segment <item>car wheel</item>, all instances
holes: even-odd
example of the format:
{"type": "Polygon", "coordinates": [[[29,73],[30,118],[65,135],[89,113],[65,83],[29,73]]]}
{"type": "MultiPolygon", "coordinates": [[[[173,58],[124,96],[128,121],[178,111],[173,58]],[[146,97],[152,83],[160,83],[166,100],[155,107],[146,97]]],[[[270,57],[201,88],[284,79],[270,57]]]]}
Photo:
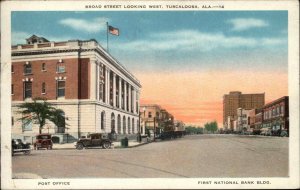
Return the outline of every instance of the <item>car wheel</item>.
{"type": "Polygon", "coordinates": [[[26,150],[28,151],[24,151],[25,156],[26,155],[29,155],[30,154],[30,150],[26,150]]]}
{"type": "Polygon", "coordinates": [[[104,142],[102,146],[104,149],[109,149],[111,145],[111,143],[109,142],[104,142]]]}
{"type": "Polygon", "coordinates": [[[76,149],[78,150],[82,150],[83,149],[83,145],[84,144],[80,143],[76,145],[76,149]]]}

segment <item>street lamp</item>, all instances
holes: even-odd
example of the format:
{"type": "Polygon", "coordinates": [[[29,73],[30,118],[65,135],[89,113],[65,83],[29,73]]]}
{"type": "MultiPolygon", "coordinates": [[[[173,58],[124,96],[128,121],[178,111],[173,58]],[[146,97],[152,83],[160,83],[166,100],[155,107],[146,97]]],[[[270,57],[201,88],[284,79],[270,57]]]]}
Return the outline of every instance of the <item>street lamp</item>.
{"type": "Polygon", "coordinates": [[[144,128],[144,132],[145,132],[146,126],[145,127],[146,122],[145,119],[146,119],[145,115],[146,107],[143,107],[143,111],[144,115],[143,119],[144,125],[143,123],[144,128]]]}
{"type": "Polygon", "coordinates": [[[155,142],[156,133],[155,135],[156,132],[156,128],[155,125],[156,117],[154,117],[154,142],[155,142]]]}
{"type": "Polygon", "coordinates": [[[140,118],[141,114],[139,109],[139,118],[138,122],[139,120],[138,129],[138,141],[141,142],[141,127],[140,129],[141,125],[140,127],[141,119],[140,121],[141,116],[140,118]]]}

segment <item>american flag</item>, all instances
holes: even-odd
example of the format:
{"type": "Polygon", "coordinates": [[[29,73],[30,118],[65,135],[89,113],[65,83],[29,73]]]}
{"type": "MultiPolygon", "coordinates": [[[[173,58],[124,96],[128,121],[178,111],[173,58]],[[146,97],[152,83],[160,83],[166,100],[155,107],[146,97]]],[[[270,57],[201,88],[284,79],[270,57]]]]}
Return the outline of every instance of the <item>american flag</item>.
{"type": "Polygon", "coordinates": [[[111,27],[113,26],[108,26],[108,29],[110,34],[119,36],[119,29],[117,28],[111,27]]]}

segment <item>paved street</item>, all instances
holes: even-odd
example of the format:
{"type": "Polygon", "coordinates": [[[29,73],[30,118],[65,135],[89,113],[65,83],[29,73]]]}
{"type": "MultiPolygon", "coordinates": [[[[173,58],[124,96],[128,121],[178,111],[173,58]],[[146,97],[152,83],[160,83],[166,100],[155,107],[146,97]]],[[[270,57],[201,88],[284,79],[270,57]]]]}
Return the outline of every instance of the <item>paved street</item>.
{"type": "Polygon", "coordinates": [[[199,135],[197,136],[186,136],[180,139],[152,143],[134,148],[105,150],[101,149],[69,150],[46,150],[32,151],[31,155],[27,156],[19,154],[12,158],[13,172],[13,176],[19,178],[38,175],[42,178],[73,178],[96,177],[133,178],[151,178],[155,177],[160,178],[213,177],[284,177],[288,176],[288,138],[255,136],[217,135],[199,135]]]}

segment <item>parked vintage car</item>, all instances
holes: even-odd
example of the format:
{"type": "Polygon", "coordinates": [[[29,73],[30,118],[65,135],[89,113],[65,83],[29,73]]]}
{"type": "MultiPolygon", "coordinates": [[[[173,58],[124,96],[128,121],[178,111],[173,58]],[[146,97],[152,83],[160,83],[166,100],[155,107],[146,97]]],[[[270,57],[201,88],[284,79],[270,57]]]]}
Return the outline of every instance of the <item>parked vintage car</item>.
{"type": "Polygon", "coordinates": [[[41,148],[52,149],[53,145],[52,138],[51,134],[40,134],[36,136],[36,142],[34,144],[34,149],[37,150],[41,148]]]}
{"type": "Polygon", "coordinates": [[[84,148],[91,147],[101,147],[105,149],[107,149],[111,147],[112,142],[107,136],[100,133],[93,133],[86,136],[88,137],[85,138],[80,138],[77,142],[75,146],[76,146],[76,149],[81,150],[84,148]]]}
{"type": "Polygon", "coordinates": [[[30,147],[30,143],[23,142],[21,139],[12,139],[12,156],[16,153],[20,153],[20,152],[25,154],[26,155],[30,154],[31,150],[30,147]]]}
{"type": "Polygon", "coordinates": [[[272,134],[271,128],[262,128],[261,131],[260,135],[269,136],[273,135],[272,134]]]}

